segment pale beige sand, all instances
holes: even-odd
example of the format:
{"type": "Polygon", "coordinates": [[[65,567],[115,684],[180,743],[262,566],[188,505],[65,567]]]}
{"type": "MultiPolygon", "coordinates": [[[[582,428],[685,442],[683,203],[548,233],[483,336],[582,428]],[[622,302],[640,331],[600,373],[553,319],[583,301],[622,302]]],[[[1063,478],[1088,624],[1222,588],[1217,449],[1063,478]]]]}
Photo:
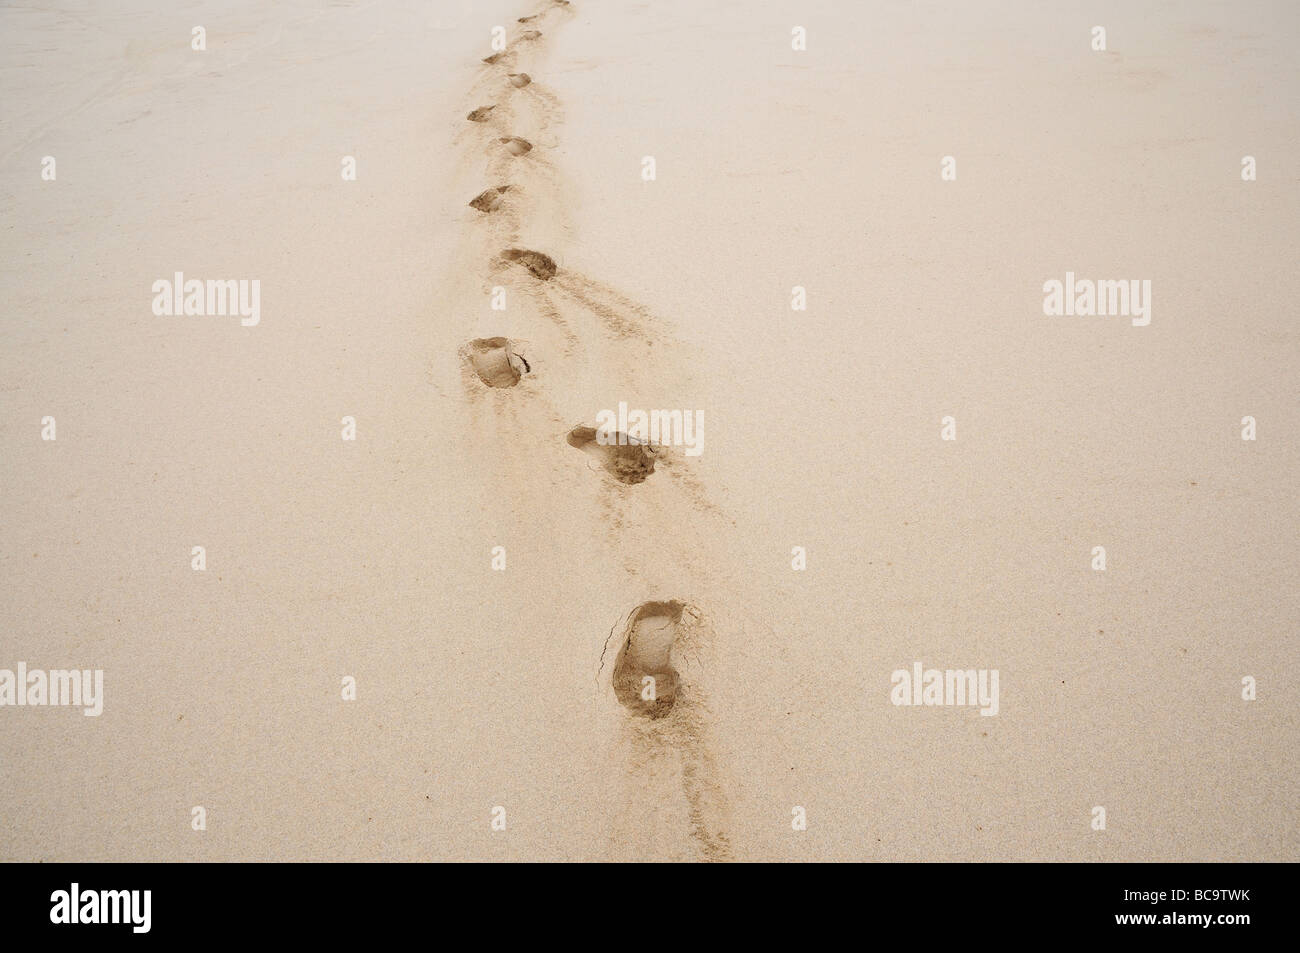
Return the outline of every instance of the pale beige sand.
{"type": "Polygon", "coordinates": [[[105,714],[0,707],[0,860],[480,859],[1297,860],[1297,381],[1297,10],[1291,3],[1011,3],[977,14],[969,4],[645,3],[390,2],[174,9],[134,0],[122,14],[88,4],[0,8],[0,301],[0,471],[4,492],[0,666],[103,668],[105,714]],[[665,448],[636,483],[565,438],[619,404],[704,411],[704,453],[665,448]],[[1001,671],[1000,714],[890,704],[890,672],[914,663],[1001,671]],[[261,279],[262,321],[152,315],[150,283],[179,270],[191,277],[261,279]],[[1043,316],[1041,284],[1065,274],[1153,280],[1153,320],[1043,316]],[[615,693],[616,673],[658,676],[672,701],[655,717],[615,693]],[[487,66],[493,25],[542,33],[487,66]],[[1110,53],[1089,50],[1092,25],[1106,25],[1110,53]],[[208,28],[207,53],[188,49],[194,24],[208,28]],[[1238,439],[1243,415],[1260,421],[1256,443],[1238,439]],[[940,181],[941,156],[957,156],[958,180],[940,181]],[[57,182],[39,180],[43,155],[58,158],[57,182]],[[1092,546],[1107,547],[1108,571],[1089,570],[1092,546]],[[357,157],[358,181],[340,180],[341,156],[357,157]],[[190,570],[191,546],[207,547],[207,572],[190,570]],[[808,51],[790,50],[792,26],[808,28],[808,51]],[[790,310],[792,286],[808,288],[808,311],[790,310]],[[1237,174],[1246,154],[1259,159],[1258,182],[1237,174]],[[507,184],[494,211],[468,204],[507,184]],[[807,547],[808,570],[791,571],[791,546],[807,547]],[[938,439],[943,416],[957,418],[957,442],[938,439]],[[57,418],[57,442],[39,439],[43,416],[57,418]],[[1240,699],[1244,675],[1259,679],[1259,699],[1240,699]],[[208,809],[208,830],[190,830],[193,806],[208,809]],[[1093,806],[1106,806],[1107,831],[1089,829],[1093,806]],[[343,416],[357,418],[357,441],[339,439],[343,416]],[[808,830],[791,830],[792,807],[807,808],[808,830]]]}

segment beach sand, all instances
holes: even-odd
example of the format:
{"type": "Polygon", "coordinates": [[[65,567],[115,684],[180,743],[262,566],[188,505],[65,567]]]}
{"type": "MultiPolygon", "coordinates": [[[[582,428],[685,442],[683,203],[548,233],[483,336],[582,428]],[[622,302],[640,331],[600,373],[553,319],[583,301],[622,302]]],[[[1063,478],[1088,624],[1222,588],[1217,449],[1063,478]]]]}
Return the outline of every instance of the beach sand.
{"type": "Polygon", "coordinates": [[[103,715],[56,707],[0,708],[0,860],[1300,860],[1296,716],[1300,332],[1296,332],[1300,11],[1290,3],[862,4],[538,2],[201,3],[185,11],[129,0],[110,11],[71,1],[0,9],[0,470],[5,502],[0,668],[103,669],[103,715]],[[893,705],[891,674],[915,665],[1000,673],[999,708],[893,705]],[[700,412],[701,447],[604,447],[583,431],[619,405],[700,412]],[[1151,280],[1151,317],[1044,315],[1044,281],[1085,278],[1151,280]],[[260,280],[260,318],[154,314],[154,281],[191,278],[260,280]],[[508,48],[488,64],[497,25],[508,48]]]}

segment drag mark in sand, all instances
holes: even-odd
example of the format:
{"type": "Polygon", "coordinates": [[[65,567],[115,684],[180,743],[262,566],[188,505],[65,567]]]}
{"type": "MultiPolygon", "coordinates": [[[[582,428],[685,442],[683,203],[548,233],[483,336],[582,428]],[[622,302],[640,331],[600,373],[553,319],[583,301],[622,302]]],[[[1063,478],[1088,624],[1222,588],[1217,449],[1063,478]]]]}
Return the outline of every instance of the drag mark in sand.
{"type": "Polygon", "coordinates": [[[613,337],[620,339],[640,339],[648,343],[671,343],[671,338],[663,327],[656,327],[651,334],[651,326],[657,324],[649,311],[610,286],[567,269],[554,283],[555,290],[572,304],[583,308],[595,316],[613,337]]]}
{"type": "MultiPolygon", "coordinates": [[[[567,300],[569,305],[581,307],[596,317],[606,328],[612,336],[618,339],[640,339],[649,343],[668,343],[672,340],[662,328],[655,328],[653,335],[649,326],[655,321],[647,310],[610,286],[567,270],[561,273],[553,258],[543,253],[527,249],[509,248],[502,251],[498,257],[505,262],[523,264],[535,278],[552,283],[559,295],[567,300]]],[[[563,325],[568,325],[561,316],[560,308],[553,302],[548,302],[553,316],[563,325]]]]}

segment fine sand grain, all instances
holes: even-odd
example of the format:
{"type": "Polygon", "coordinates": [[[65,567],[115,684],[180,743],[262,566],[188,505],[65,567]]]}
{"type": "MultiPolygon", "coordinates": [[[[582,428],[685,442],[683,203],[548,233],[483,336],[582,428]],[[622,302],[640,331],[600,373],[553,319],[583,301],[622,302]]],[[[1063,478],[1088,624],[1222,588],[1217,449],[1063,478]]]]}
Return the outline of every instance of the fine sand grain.
{"type": "Polygon", "coordinates": [[[1300,15],[1292,3],[1060,4],[774,4],[504,0],[296,5],[125,1],[103,8],[41,2],[0,8],[0,301],[0,468],[5,498],[0,667],[103,669],[104,713],[0,706],[0,860],[1297,860],[1297,684],[1300,336],[1295,329],[1300,15]],[[1152,319],[1044,315],[1042,286],[1067,274],[1152,281],[1152,319]],[[154,282],[185,277],[260,281],[260,318],[154,314],[154,282]],[[999,672],[999,709],[894,704],[892,676],[914,667],[999,672]],[[697,415],[699,446],[639,435],[619,407],[697,415]],[[1092,23],[1106,24],[1108,49],[1090,48],[1092,23]]]}

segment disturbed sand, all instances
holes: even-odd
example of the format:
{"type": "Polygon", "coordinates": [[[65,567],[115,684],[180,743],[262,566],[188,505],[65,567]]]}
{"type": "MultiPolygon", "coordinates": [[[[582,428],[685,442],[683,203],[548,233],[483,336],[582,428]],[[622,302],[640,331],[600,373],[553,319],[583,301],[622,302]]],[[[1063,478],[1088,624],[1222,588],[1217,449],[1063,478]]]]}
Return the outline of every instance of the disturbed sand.
{"type": "Polygon", "coordinates": [[[0,665],[104,670],[103,712],[0,707],[0,860],[482,859],[635,860],[1297,860],[1297,383],[1297,12],[1290,4],[1014,4],[977,14],[966,5],[807,4],[540,2],[201,5],[179,12],[134,0],[110,11],[70,3],[0,8],[0,301],[0,475],[4,489],[0,665]],[[890,674],[916,664],[1000,672],[999,711],[892,704],[890,674]],[[1152,281],[1151,318],[1044,315],[1043,284],[1066,275],[1152,281]],[[261,281],[260,318],[153,314],[152,283],[175,275],[261,281]],[[599,413],[620,405],[700,413],[702,449],[595,439],[599,413]],[[1092,25],[1106,24],[1108,50],[1090,49],[1092,25]],[[1241,180],[1244,155],[1258,159],[1258,180],[1241,180]]]}

